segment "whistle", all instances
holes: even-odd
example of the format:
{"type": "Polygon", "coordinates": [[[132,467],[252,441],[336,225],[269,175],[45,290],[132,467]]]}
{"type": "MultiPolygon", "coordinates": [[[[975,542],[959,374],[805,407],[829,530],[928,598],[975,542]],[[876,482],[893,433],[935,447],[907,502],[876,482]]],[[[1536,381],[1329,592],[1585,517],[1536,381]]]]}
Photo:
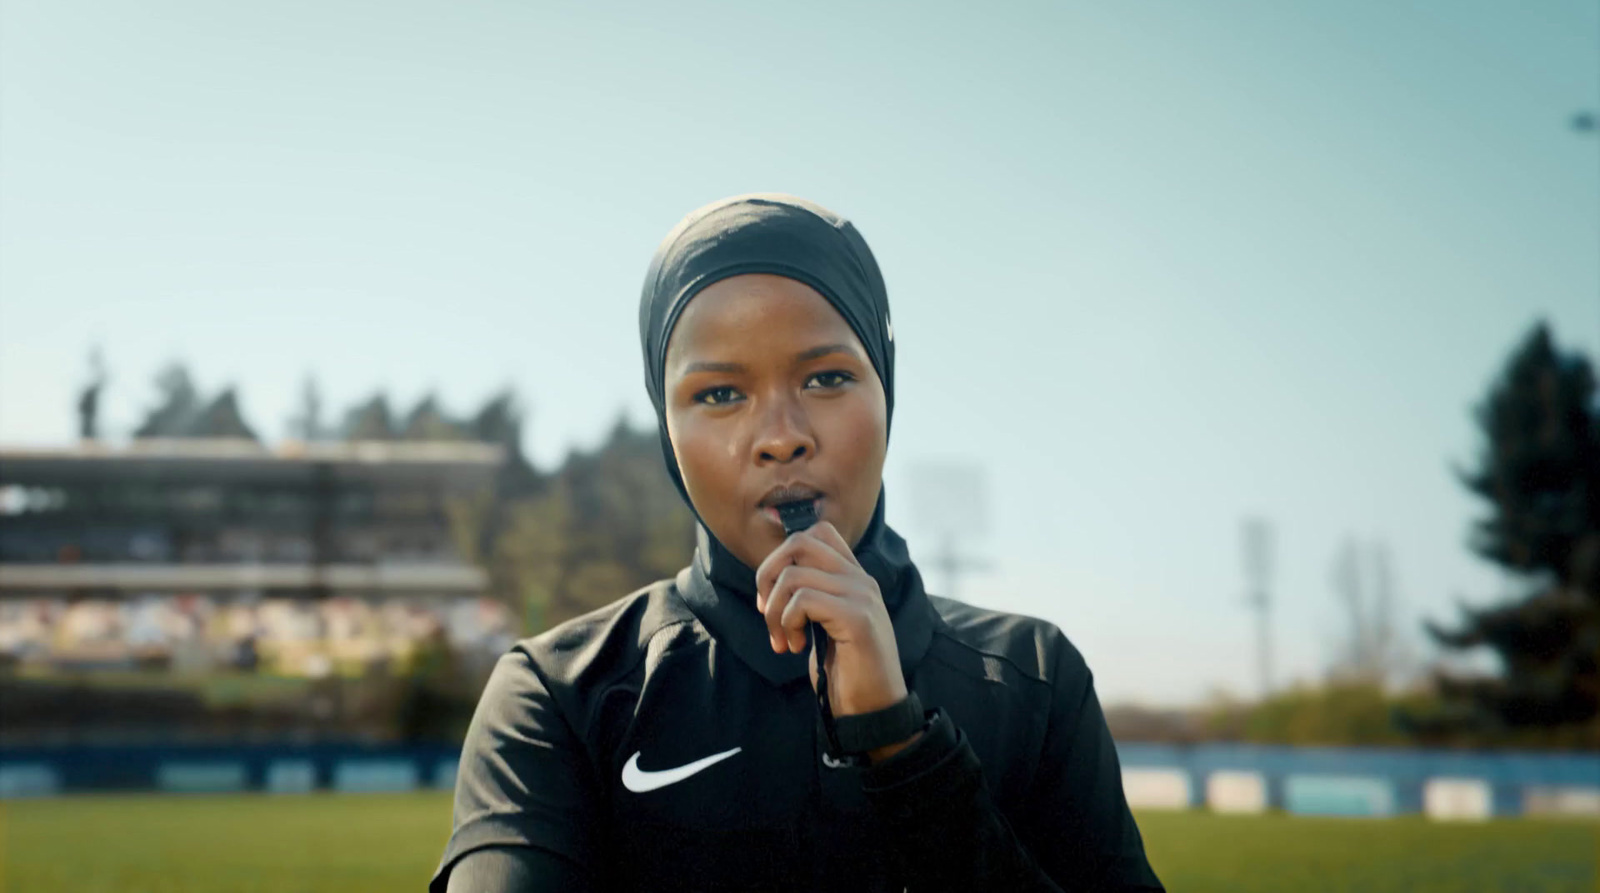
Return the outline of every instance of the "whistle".
{"type": "MultiPolygon", "coordinates": [[[[808,499],[779,504],[776,508],[786,535],[790,535],[807,529],[815,524],[818,519],[814,500],[808,499]]],[[[827,680],[825,664],[829,642],[827,634],[820,623],[812,622],[809,626],[809,633],[817,658],[819,695],[823,700],[824,711],[827,712],[826,696],[827,680]]]]}
{"type": "Polygon", "coordinates": [[[807,499],[783,503],[776,506],[785,534],[789,535],[807,529],[815,524],[818,520],[815,507],[815,501],[807,499]]]}

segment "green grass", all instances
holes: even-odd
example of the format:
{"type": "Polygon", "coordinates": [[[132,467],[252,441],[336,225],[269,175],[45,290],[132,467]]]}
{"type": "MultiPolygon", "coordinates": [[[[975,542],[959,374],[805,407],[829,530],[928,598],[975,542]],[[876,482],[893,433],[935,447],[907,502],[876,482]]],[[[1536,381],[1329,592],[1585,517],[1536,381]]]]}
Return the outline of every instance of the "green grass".
{"type": "MultiPolygon", "coordinates": [[[[9,893],[142,891],[168,893],[422,891],[449,829],[449,797],[443,793],[411,795],[211,796],[151,796],[79,797],[0,804],[0,892],[9,893]]],[[[1283,817],[1227,817],[1196,813],[1145,813],[1139,817],[1153,865],[1174,893],[1279,891],[1393,893],[1466,893],[1473,890],[1518,893],[1592,893],[1596,890],[1600,824],[1511,819],[1478,825],[1439,825],[1415,818],[1372,821],[1283,817]]]]}
{"type": "Polygon", "coordinates": [[[0,890],[4,893],[169,893],[298,893],[423,890],[449,833],[450,800],[445,793],[411,795],[195,796],[129,795],[12,802],[0,807],[0,890]]]}
{"type": "Polygon", "coordinates": [[[1257,893],[1276,891],[1391,893],[1595,893],[1600,847],[1600,823],[1535,819],[1506,819],[1480,824],[1438,823],[1414,816],[1382,820],[1317,818],[1288,816],[1225,816],[1202,813],[1143,813],[1138,817],[1152,864],[1170,891],[1257,893]]]}

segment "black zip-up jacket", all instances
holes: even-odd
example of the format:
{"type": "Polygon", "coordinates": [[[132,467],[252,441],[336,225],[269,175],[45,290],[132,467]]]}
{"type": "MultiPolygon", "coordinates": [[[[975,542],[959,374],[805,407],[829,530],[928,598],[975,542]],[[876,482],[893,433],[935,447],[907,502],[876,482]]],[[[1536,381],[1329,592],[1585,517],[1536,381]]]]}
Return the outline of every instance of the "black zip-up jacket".
{"type": "Polygon", "coordinates": [[[1161,890],[1123,795],[1118,759],[1083,658],[1058,629],[1046,622],[925,595],[918,576],[887,597],[906,681],[929,710],[929,723],[919,740],[881,764],[859,769],[825,760],[825,740],[804,656],[772,652],[761,616],[737,592],[712,584],[700,560],[676,576],[521,643],[501,658],[487,685],[465,741],[455,793],[454,829],[430,890],[649,891],[780,890],[883,891],[1161,890]]]}

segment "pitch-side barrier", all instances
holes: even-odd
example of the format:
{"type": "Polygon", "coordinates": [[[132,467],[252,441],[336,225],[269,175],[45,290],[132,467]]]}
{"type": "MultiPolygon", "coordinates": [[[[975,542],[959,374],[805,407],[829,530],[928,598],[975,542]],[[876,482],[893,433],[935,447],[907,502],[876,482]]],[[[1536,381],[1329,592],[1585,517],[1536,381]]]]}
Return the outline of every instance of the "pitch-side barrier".
{"type": "MultiPolygon", "coordinates": [[[[1600,754],[1517,752],[1471,752],[1369,748],[1300,748],[1224,745],[1171,746],[1130,743],[1118,746],[1128,802],[1137,809],[1208,809],[1219,813],[1246,814],[1280,810],[1291,814],[1366,817],[1421,813],[1437,820],[1470,821],[1514,815],[1600,816],[1600,754]]],[[[86,745],[0,749],[0,800],[85,792],[142,790],[189,794],[256,791],[279,795],[325,791],[376,793],[453,788],[459,751],[446,745],[259,745],[202,747],[86,745]]]]}
{"type": "Polygon", "coordinates": [[[1134,743],[1119,745],[1126,794],[1131,805],[1140,809],[1208,809],[1221,813],[1248,814],[1277,810],[1300,815],[1375,817],[1419,813],[1440,821],[1474,821],[1510,815],[1555,815],[1600,818],[1600,754],[1525,752],[1521,751],[1473,752],[1387,748],[1300,748],[1227,745],[1166,746],[1134,743]]]}

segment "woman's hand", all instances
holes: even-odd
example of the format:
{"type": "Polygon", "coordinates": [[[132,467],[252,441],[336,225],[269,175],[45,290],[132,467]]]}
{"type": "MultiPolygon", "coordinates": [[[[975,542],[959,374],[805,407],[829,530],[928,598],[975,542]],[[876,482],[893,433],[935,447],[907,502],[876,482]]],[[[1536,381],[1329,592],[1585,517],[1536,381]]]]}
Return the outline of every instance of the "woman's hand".
{"type": "MultiPolygon", "coordinates": [[[[831,640],[828,658],[829,698],[835,714],[840,716],[871,712],[894,705],[908,696],[891,620],[875,580],[859,565],[847,543],[830,523],[823,521],[804,531],[792,534],[763,561],[756,573],[757,607],[764,615],[772,645],[776,652],[800,652],[806,648],[808,622],[820,623],[831,640]]],[[[810,672],[813,689],[817,682],[816,650],[812,650],[810,672]]]]}

